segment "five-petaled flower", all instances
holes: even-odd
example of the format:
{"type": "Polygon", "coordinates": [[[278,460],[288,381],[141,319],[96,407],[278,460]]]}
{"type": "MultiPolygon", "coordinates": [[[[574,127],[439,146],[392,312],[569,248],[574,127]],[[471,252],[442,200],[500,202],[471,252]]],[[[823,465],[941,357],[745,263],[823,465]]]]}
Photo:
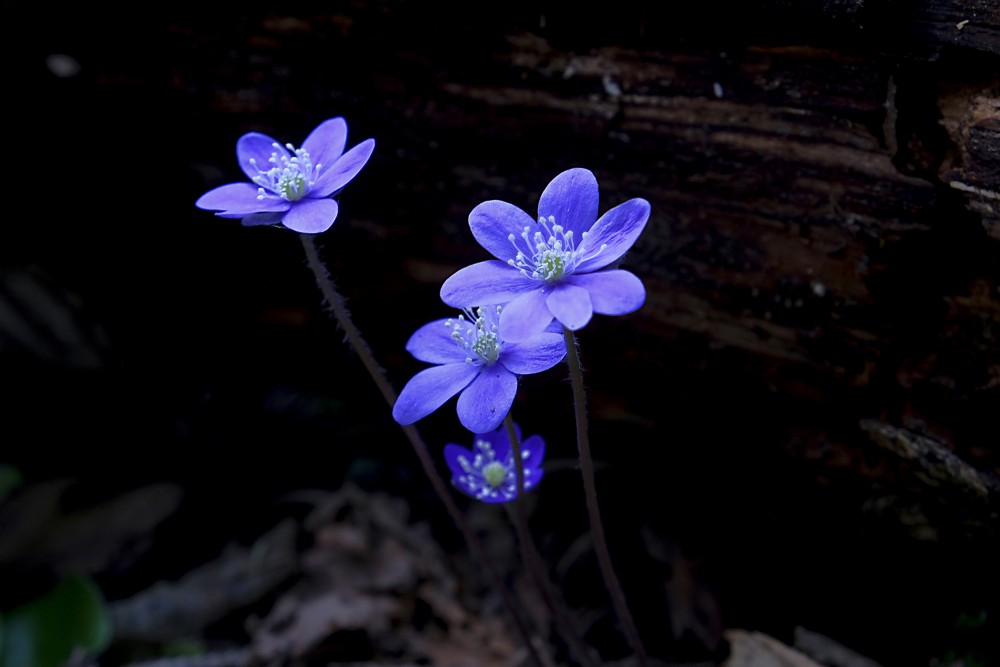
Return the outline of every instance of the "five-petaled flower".
{"type": "Polygon", "coordinates": [[[229,218],[242,218],[243,225],[273,225],[279,223],[292,230],[304,233],[319,233],[328,230],[337,217],[339,205],[332,197],[357,175],[370,158],[375,144],[374,139],[367,139],[346,152],[347,124],[342,117],[326,120],[314,129],[298,149],[289,143],[282,145],[267,135],[256,132],[245,133],[237,142],[236,152],[240,167],[252,182],[232,183],[218,187],[202,195],[195,204],[199,208],[216,211],[218,216],[229,218]]]}
{"type": "Polygon", "coordinates": [[[565,357],[566,350],[562,335],[554,330],[543,331],[516,343],[507,342],[499,335],[498,322],[502,309],[496,305],[482,307],[453,319],[439,319],[421,327],[407,340],[406,349],[418,360],[437,365],[417,373],[402,390],[393,407],[392,414],[397,423],[408,425],[430,414],[456,394],[461,393],[457,402],[457,413],[462,424],[473,433],[485,433],[496,429],[509,412],[516,394],[519,375],[541,372],[558,364],[565,357]]]}
{"type": "Polygon", "coordinates": [[[469,217],[470,228],[477,241],[498,259],[485,261],[461,269],[446,280],[441,289],[441,298],[452,307],[465,308],[482,303],[505,303],[499,331],[507,342],[524,340],[546,329],[554,319],[569,330],[578,330],[589,322],[593,314],[620,315],[636,311],[645,302],[645,289],[639,278],[627,271],[612,267],[634,243],[644,228],[650,213],[650,204],[642,198],[632,199],[612,208],[598,219],[599,194],[597,180],[590,170],[575,168],[560,173],[547,185],[539,200],[537,221],[516,206],[500,200],[487,201],[475,207],[469,217]]]}
{"type": "MultiPolygon", "coordinates": [[[[452,482],[459,489],[472,497],[487,503],[504,503],[517,497],[517,486],[515,464],[508,434],[505,427],[495,431],[476,435],[472,451],[457,444],[446,444],[444,451],[445,459],[452,473],[452,482]]],[[[530,490],[537,486],[543,475],[542,462],[545,451],[545,441],[538,435],[532,435],[521,443],[525,491],[530,490]]],[[[517,438],[521,440],[521,429],[515,423],[514,427],[517,438]]]]}

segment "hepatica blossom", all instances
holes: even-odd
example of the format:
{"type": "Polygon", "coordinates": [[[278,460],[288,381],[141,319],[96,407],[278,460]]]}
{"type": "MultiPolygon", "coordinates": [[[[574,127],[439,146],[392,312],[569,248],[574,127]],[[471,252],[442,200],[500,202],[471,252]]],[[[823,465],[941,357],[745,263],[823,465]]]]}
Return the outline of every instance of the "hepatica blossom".
{"type": "Polygon", "coordinates": [[[498,320],[503,310],[500,306],[485,306],[452,319],[440,319],[420,327],[407,342],[406,348],[416,359],[436,365],[416,374],[403,389],[393,407],[393,418],[402,425],[411,424],[434,411],[458,393],[457,414],[463,426],[475,433],[485,433],[495,430],[507,415],[515,398],[519,375],[537,373],[553,367],[562,360],[566,352],[561,334],[552,330],[540,332],[517,343],[506,342],[498,331],[498,320]]]}
{"type": "Polygon", "coordinates": [[[460,270],[447,279],[441,289],[441,298],[450,306],[462,308],[481,303],[506,303],[500,322],[500,331],[506,341],[524,340],[544,330],[554,319],[570,330],[578,330],[589,322],[593,314],[620,315],[635,311],[645,302],[645,290],[641,281],[631,273],[613,266],[634,243],[646,225],[650,212],[649,202],[639,197],[613,207],[598,219],[599,192],[596,177],[588,169],[574,168],[561,173],[550,182],[541,195],[537,220],[512,204],[495,199],[475,206],[469,217],[470,228],[477,241],[497,259],[478,263],[460,270]]]}
{"type": "MultiPolygon", "coordinates": [[[[516,471],[508,435],[505,427],[495,431],[476,435],[471,450],[456,444],[446,444],[444,451],[445,460],[451,471],[453,484],[463,492],[486,503],[504,503],[517,497],[516,471]]],[[[525,491],[530,490],[537,486],[543,475],[541,466],[545,451],[545,441],[538,435],[532,435],[521,443],[525,491]]],[[[520,427],[515,424],[514,428],[519,441],[521,437],[520,427]]]]}
{"type": "Polygon", "coordinates": [[[279,223],[292,230],[304,233],[319,233],[328,230],[338,215],[339,205],[332,197],[357,175],[371,156],[375,142],[369,138],[345,152],[348,124],[340,117],[326,120],[314,129],[299,148],[289,143],[282,145],[268,135],[256,132],[246,133],[238,140],[236,149],[239,165],[251,182],[232,183],[218,187],[202,195],[195,204],[199,208],[216,211],[219,216],[227,218],[241,218],[244,225],[271,225],[279,223]]]}

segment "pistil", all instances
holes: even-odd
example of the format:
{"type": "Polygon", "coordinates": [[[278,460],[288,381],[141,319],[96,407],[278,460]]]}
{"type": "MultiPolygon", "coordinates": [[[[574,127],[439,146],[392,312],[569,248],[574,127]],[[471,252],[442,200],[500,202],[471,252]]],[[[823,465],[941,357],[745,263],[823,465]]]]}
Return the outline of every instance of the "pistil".
{"type": "Polygon", "coordinates": [[[502,343],[498,334],[501,306],[497,306],[492,310],[482,307],[475,310],[466,310],[464,314],[460,314],[455,320],[449,319],[444,324],[453,330],[451,335],[458,346],[469,354],[465,362],[477,365],[489,365],[497,361],[502,349],[502,343]]]}
{"type": "MultiPolygon", "coordinates": [[[[584,259],[576,245],[573,231],[556,224],[554,216],[547,217],[539,217],[538,224],[541,228],[532,234],[531,227],[524,227],[520,237],[520,243],[514,234],[509,234],[508,239],[516,252],[514,258],[508,260],[508,265],[519,270],[523,276],[549,284],[557,282],[564,277],[572,274],[580,262],[584,259]]],[[[595,255],[603,251],[608,246],[602,245],[595,255]]],[[[581,240],[587,238],[588,232],[583,232],[581,240]]]]}
{"type": "Polygon", "coordinates": [[[296,149],[290,142],[283,147],[276,143],[272,145],[274,150],[268,160],[270,168],[262,169],[252,157],[249,164],[259,172],[252,180],[259,186],[258,193],[258,200],[265,199],[269,193],[276,195],[287,201],[297,201],[305,197],[310,191],[322,166],[321,164],[313,165],[308,152],[303,148],[296,149]]]}

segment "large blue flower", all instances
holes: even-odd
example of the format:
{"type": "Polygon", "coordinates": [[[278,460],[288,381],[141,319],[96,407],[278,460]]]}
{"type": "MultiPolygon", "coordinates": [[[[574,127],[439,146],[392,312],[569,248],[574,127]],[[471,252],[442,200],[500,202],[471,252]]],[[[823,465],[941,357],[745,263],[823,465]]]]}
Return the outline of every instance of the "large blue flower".
{"type": "Polygon", "coordinates": [[[298,149],[291,144],[282,145],[268,135],[256,132],[244,134],[237,142],[236,152],[240,167],[252,182],[232,183],[218,187],[202,195],[195,204],[199,208],[216,211],[220,217],[242,219],[244,225],[271,225],[279,223],[292,230],[304,233],[319,233],[328,230],[338,215],[339,205],[332,197],[358,174],[370,158],[375,144],[374,139],[367,139],[346,152],[347,124],[342,117],[326,120],[314,129],[298,149]]]}
{"type": "MultiPolygon", "coordinates": [[[[452,482],[459,489],[472,497],[487,503],[504,503],[517,497],[516,471],[508,434],[505,427],[495,431],[476,435],[472,450],[456,444],[446,444],[444,451],[445,459],[452,473],[452,482]]],[[[521,442],[525,491],[531,490],[537,486],[543,475],[542,463],[545,452],[545,441],[538,435],[534,435],[521,442]]],[[[521,440],[521,429],[516,423],[514,427],[517,438],[521,440]]]]}
{"type": "Polygon", "coordinates": [[[436,320],[419,328],[407,342],[406,349],[418,360],[437,365],[417,373],[403,389],[393,407],[393,418],[402,425],[411,424],[433,412],[456,394],[461,393],[457,402],[457,413],[462,424],[472,432],[483,433],[495,430],[507,415],[515,397],[519,375],[541,372],[558,364],[567,353],[562,335],[554,331],[542,331],[518,343],[505,342],[499,334],[497,321],[503,309],[498,306],[487,306],[453,319],[436,320]]]}
{"type": "Polygon", "coordinates": [[[448,305],[464,308],[481,303],[506,303],[500,322],[500,331],[506,341],[524,340],[544,330],[554,319],[570,330],[578,330],[589,322],[593,314],[619,315],[636,311],[645,302],[645,290],[641,281],[632,273],[612,267],[635,242],[649,218],[650,206],[645,199],[635,198],[614,207],[598,218],[599,197],[597,180],[590,170],[575,168],[561,173],[548,184],[540,198],[537,221],[516,206],[499,200],[487,201],[475,207],[469,217],[470,228],[477,241],[497,258],[463,268],[447,279],[441,289],[441,297],[448,305]]]}

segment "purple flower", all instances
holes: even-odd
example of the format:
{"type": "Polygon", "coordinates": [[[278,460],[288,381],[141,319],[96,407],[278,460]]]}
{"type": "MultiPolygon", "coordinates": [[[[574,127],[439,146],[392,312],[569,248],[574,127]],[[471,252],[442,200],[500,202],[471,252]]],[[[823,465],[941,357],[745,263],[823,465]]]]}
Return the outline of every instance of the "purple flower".
{"type": "MultiPolygon", "coordinates": [[[[452,483],[463,492],[486,503],[504,503],[517,497],[516,473],[509,438],[505,427],[492,432],[476,435],[472,451],[457,444],[446,444],[444,451],[445,459],[452,473],[452,483]]],[[[541,466],[545,451],[545,441],[538,435],[534,435],[521,442],[525,491],[530,490],[537,486],[543,475],[541,466]]],[[[519,441],[521,437],[521,429],[515,424],[514,428],[519,441]]]]}
{"type": "Polygon", "coordinates": [[[338,215],[339,207],[337,201],[331,198],[358,174],[371,156],[375,144],[374,139],[367,139],[344,153],[347,136],[347,124],[342,117],[326,120],[313,130],[297,150],[291,143],[282,145],[267,135],[256,132],[244,134],[237,142],[237,156],[240,166],[252,183],[241,182],[220,186],[202,195],[195,204],[201,209],[218,211],[216,215],[226,218],[242,218],[243,225],[271,225],[279,223],[292,230],[304,233],[320,233],[330,228],[338,215]]]}
{"type": "Polygon", "coordinates": [[[598,219],[599,192],[596,178],[588,169],[574,168],[561,173],[548,184],[540,198],[537,221],[514,205],[498,200],[487,201],[475,207],[469,217],[470,228],[477,241],[498,259],[481,262],[461,269],[446,280],[441,289],[441,297],[447,305],[463,308],[480,303],[506,303],[500,323],[500,331],[506,341],[521,341],[543,331],[554,319],[570,330],[577,330],[588,323],[593,313],[619,315],[636,311],[645,302],[645,288],[633,273],[610,267],[631,247],[642,231],[650,214],[650,204],[642,198],[631,199],[609,210],[598,219]]]}
{"type": "Polygon", "coordinates": [[[566,351],[562,335],[554,331],[543,331],[517,343],[505,342],[499,334],[497,322],[503,308],[497,306],[487,306],[453,319],[436,320],[419,328],[407,342],[406,348],[416,359],[437,365],[417,373],[403,389],[393,407],[393,418],[402,425],[411,424],[433,412],[453,396],[460,393],[457,403],[457,412],[462,425],[477,434],[495,430],[507,415],[515,397],[519,375],[541,372],[554,366],[562,360],[566,351]]]}

